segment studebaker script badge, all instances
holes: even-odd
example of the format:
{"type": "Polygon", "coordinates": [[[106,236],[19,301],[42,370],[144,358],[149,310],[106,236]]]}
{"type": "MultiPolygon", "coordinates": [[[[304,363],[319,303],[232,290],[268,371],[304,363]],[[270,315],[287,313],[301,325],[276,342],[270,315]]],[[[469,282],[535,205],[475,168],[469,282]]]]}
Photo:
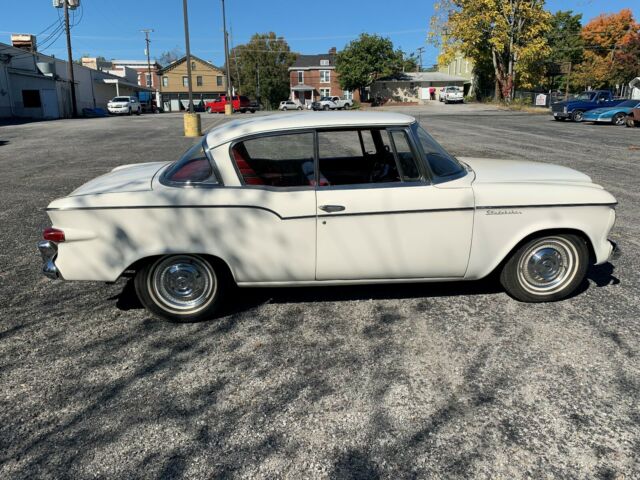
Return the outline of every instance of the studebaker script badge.
{"type": "Polygon", "coordinates": [[[522,214],[522,212],[518,210],[511,209],[499,210],[493,210],[491,209],[486,211],[486,215],[517,215],[522,214]]]}

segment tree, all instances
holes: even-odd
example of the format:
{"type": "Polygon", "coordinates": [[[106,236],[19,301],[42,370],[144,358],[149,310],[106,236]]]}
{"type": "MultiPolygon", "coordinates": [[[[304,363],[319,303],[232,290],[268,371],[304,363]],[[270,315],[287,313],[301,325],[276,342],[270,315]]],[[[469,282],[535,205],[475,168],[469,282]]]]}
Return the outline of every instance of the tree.
{"type": "Polygon", "coordinates": [[[512,99],[516,77],[520,85],[530,87],[538,82],[543,73],[540,68],[539,59],[548,55],[549,49],[545,35],[549,29],[551,16],[544,8],[544,0],[440,0],[431,21],[429,37],[431,41],[443,49],[439,61],[448,63],[458,51],[480,64],[489,56],[493,66],[496,82],[496,94],[507,101],[512,99]]]}
{"type": "Polygon", "coordinates": [[[623,9],[619,13],[611,14],[603,14],[592,20],[583,27],[581,34],[585,47],[584,59],[577,69],[575,75],[572,80],[576,87],[582,87],[605,88],[623,84],[640,74],[639,56],[640,52],[640,25],[634,20],[632,12],[628,9],[623,9]]]}
{"type": "Polygon", "coordinates": [[[581,34],[582,24],[581,26],[582,14],[575,14],[571,11],[558,11],[551,18],[551,25],[549,30],[546,34],[547,41],[550,50],[548,58],[544,60],[547,72],[550,78],[549,88],[563,88],[566,84],[566,75],[558,75],[564,71],[568,71],[569,66],[574,67],[582,61],[584,53],[584,42],[581,34]]]}
{"type": "Polygon", "coordinates": [[[185,53],[181,51],[177,46],[171,50],[163,52],[157,57],[156,56],[155,61],[164,67],[168,65],[185,56],[185,53]]]}
{"type": "MultiPolygon", "coordinates": [[[[353,91],[369,86],[378,79],[394,75],[402,71],[403,61],[403,53],[399,50],[394,50],[391,40],[380,36],[363,33],[357,39],[350,42],[336,57],[336,71],[339,76],[340,85],[344,89],[353,91]]],[[[414,68],[415,64],[407,63],[414,68]]]]}
{"type": "Polygon", "coordinates": [[[229,57],[232,82],[236,89],[244,95],[256,98],[265,106],[274,107],[289,96],[289,74],[288,69],[295,61],[297,54],[291,51],[289,45],[283,37],[279,37],[273,32],[267,33],[255,33],[247,44],[238,45],[231,50],[229,57]]]}

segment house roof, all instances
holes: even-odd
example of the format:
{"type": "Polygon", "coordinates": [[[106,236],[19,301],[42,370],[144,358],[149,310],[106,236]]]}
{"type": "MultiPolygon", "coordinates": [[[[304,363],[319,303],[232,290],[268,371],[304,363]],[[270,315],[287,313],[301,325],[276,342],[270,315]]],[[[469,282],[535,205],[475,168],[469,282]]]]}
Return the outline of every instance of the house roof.
{"type": "Polygon", "coordinates": [[[335,111],[319,114],[310,112],[272,115],[235,120],[213,129],[206,136],[206,141],[209,148],[214,148],[246,135],[270,132],[289,131],[301,129],[343,126],[349,127],[354,126],[375,126],[408,125],[415,122],[415,118],[404,114],[388,112],[379,112],[335,111]]]}
{"type": "MultiPolygon", "coordinates": [[[[162,74],[171,70],[175,68],[186,61],[186,54],[185,56],[158,70],[158,74],[162,74]]],[[[221,68],[216,66],[211,63],[200,58],[194,55],[190,55],[192,60],[196,60],[200,62],[205,64],[213,69],[215,69],[222,72],[224,70],[221,68]]]]}
{"type": "Polygon", "coordinates": [[[326,65],[321,65],[321,60],[329,60],[329,66],[335,66],[335,55],[327,53],[328,54],[304,55],[298,55],[295,62],[289,69],[307,68],[312,67],[326,67],[326,65]]]}
{"type": "Polygon", "coordinates": [[[465,78],[451,75],[441,72],[404,72],[393,76],[381,79],[378,81],[391,82],[395,81],[400,82],[467,82],[470,80],[465,78]]]}

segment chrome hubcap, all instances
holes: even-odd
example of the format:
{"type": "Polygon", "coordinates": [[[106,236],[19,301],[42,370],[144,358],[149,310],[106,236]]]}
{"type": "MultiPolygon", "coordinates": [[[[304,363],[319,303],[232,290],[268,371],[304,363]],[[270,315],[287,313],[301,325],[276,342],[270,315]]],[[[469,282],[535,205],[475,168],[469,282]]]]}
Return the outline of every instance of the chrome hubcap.
{"type": "Polygon", "coordinates": [[[577,271],[577,252],[574,246],[563,238],[557,237],[549,237],[534,243],[524,254],[521,258],[518,267],[518,274],[520,282],[525,289],[531,293],[538,294],[548,294],[562,289],[573,279],[577,271]]]}
{"type": "Polygon", "coordinates": [[[192,313],[202,309],[211,302],[215,295],[217,284],[214,272],[208,263],[195,256],[174,256],[161,259],[156,264],[150,277],[151,291],[161,305],[169,310],[184,313],[192,313]]]}

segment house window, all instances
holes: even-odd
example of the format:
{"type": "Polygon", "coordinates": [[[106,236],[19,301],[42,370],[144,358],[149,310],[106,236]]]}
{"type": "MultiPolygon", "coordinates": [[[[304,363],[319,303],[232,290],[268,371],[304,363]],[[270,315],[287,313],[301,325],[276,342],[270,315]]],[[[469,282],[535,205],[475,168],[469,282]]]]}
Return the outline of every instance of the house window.
{"type": "Polygon", "coordinates": [[[223,77],[221,76],[217,76],[216,79],[216,85],[219,87],[223,86],[223,77]]]}
{"type": "Polygon", "coordinates": [[[196,70],[196,63],[197,62],[193,61],[191,63],[191,68],[192,70],[196,70]]]}
{"type": "Polygon", "coordinates": [[[330,71],[328,70],[320,70],[320,82],[323,83],[330,83],[330,71]]]}
{"type": "Polygon", "coordinates": [[[352,100],[353,98],[353,92],[349,90],[344,90],[343,93],[343,98],[347,100],[352,100]]]}
{"type": "Polygon", "coordinates": [[[323,66],[328,66],[329,64],[329,60],[327,59],[324,59],[320,60],[320,65],[323,66]]]}
{"type": "Polygon", "coordinates": [[[184,87],[188,87],[189,85],[189,83],[188,76],[184,76],[182,77],[183,85],[184,87]]]}
{"type": "Polygon", "coordinates": [[[203,86],[203,77],[201,76],[197,76],[197,86],[203,86]]]}
{"type": "Polygon", "coordinates": [[[23,104],[24,108],[38,108],[42,107],[41,102],[40,94],[39,90],[22,90],[23,104]]]}
{"type": "Polygon", "coordinates": [[[330,95],[330,88],[321,88],[319,89],[320,93],[320,96],[323,97],[329,97],[330,95]]]}
{"type": "Polygon", "coordinates": [[[304,82],[304,72],[302,71],[297,71],[297,76],[298,84],[303,84],[304,82]]]}
{"type": "Polygon", "coordinates": [[[169,85],[169,77],[167,76],[163,76],[162,79],[162,86],[164,87],[168,87],[169,85]]]}
{"type": "Polygon", "coordinates": [[[146,81],[145,85],[148,86],[152,86],[152,75],[148,73],[146,73],[145,76],[145,81],[146,81]]]}

